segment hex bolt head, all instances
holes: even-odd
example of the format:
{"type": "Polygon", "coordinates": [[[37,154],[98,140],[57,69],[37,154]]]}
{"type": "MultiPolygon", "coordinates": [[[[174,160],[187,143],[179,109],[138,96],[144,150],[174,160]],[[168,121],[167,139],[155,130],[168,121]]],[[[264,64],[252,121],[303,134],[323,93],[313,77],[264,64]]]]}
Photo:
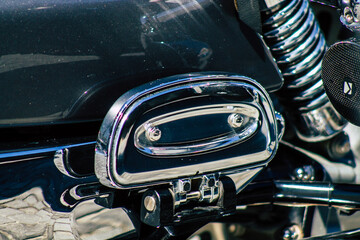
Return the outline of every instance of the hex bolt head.
{"type": "Polygon", "coordinates": [[[238,128],[242,126],[244,119],[242,115],[238,113],[234,113],[232,114],[228,117],[228,121],[229,125],[233,128],[238,128]]]}
{"type": "Polygon", "coordinates": [[[158,127],[150,126],[146,128],[146,130],[145,134],[147,139],[152,142],[156,142],[156,141],[160,140],[161,136],[161,131],[158,127]]]}
{"type": "Polygon", "coordinates": [[[152,196],[146,196],[144,199],[144,206],[147,211],[152,212],[156,209],[156,199],[152,196]]]}

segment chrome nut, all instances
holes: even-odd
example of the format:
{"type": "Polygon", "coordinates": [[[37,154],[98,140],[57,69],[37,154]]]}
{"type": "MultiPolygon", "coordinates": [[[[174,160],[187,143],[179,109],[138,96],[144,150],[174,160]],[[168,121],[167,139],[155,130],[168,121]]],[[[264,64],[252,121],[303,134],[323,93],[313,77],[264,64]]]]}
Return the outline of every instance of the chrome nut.
{"type": "Polygon", "coordinates": [[[161,131],[158,127],[150,126],[146,128],[146,130],[145,134],[147,139],[152,142],[156,142],[156,141],[160,140],[161,136],[161,131]]]}

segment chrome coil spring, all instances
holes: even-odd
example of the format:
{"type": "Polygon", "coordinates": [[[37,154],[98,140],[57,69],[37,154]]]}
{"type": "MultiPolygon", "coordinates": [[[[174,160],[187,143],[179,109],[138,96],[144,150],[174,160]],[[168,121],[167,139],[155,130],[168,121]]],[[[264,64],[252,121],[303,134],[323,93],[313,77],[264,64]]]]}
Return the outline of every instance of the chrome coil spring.
{"type": "Polygon", "coordinates": [[[279,100],[293,119],[295,119],[295,127],[300,138],[309,141],[315,141],[327,139],[341,131],[345,123],[342,117],[336,113],[329,102],[324,89],[321,77],[321,63],[327,47],[325,39],[315,18],[315,16],[309,4],[308,0],[278,0],[278,4],[273,5],[271,8],[262,11],[263,32],[265,42],[269,47],[284,77],[284,85],[278,93],[279,100]]]}
{"type": "Polygon", "coordinates": [[[307,0],[292,0],[288,1],[283,1],[283,7],[277,10],[270,10],[263,12],[263,22],[264,38],[268,45],[282,72],[284,79],[284,85],[279,97],[285,100],[285,105],[297,106],[297,110],[304,111],[308,111],[316,108],[328,102],[323,86],[321,78],[321,61],[326,49],[326,42],[318,24],[307,0]]]}

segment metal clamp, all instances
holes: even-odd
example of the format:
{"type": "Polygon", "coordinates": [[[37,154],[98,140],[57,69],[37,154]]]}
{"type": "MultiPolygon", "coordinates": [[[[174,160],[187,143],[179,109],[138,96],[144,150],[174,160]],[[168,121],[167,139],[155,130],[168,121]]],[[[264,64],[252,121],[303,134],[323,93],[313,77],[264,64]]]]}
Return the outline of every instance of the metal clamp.
{"type": "Polygon", "coordinates": [[[211,174],[209,175],[205,175],[201,178],[201,182],[198,186],[196,190],[193,190],[194,186],[192,188],[191,179],[181,179],[173,182],[173,188],[175,199],[175,206],[177,207],[190,201],[190,200],[194,200],[200,202],[214,203],[219,197],[219,174],[211,174]]]}

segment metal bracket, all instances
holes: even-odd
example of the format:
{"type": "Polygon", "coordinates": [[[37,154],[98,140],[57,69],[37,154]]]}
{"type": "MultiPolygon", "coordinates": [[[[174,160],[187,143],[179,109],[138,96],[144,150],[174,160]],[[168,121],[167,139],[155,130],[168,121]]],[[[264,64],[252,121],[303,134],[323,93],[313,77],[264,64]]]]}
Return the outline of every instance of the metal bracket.
{"type": "Polygon", "coordinates": [[[199,178],[191,179],[188,178],[175,181],[172,188],[160,189],[150,189],[145,192],[142,197],[141,203],[140,220],[146,224],[155,227],[171,225],[177,222],[191,222],[195,220],[210,220],[235,211],[236,201],[229,201],[229,199],[236,199],[236,190],[234,182],[230,178],[226,177],[219,178],[219,174],[205,175],[199,178]],[[185,205],[191,202],[190,206],[185,205]]]}
{"type": "MultiPolygon", "coordinates": [[[[212,203],[216,201],[219,197],[219,174],[212,174],[208,175],[204,175],[201,179],[201,183],[195,191],[192,185],[192,180],[188,178],[184,179],[180,179],[173,182],[173,190],[175,198],[175,206],[178,207],[192,200],[194,201],[212,203]]],[[[194,182],[198,179],[193,179],[194,182]]]]}

